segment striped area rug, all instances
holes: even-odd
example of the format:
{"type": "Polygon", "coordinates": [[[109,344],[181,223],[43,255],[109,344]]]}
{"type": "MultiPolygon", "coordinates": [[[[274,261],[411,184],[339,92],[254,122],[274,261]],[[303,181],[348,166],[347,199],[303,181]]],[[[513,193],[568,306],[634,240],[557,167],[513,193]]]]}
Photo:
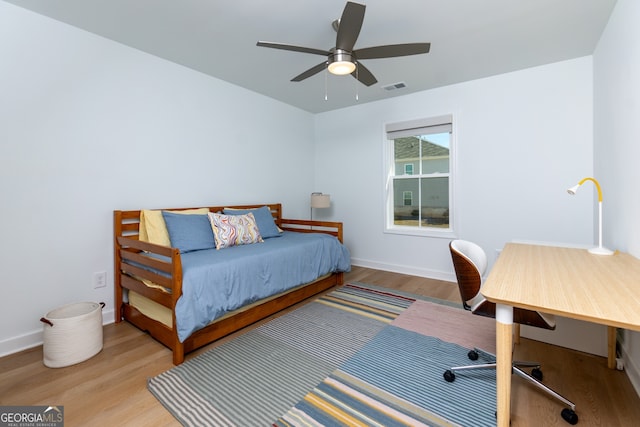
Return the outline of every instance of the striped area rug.
{"type": "Polygon", "coordinates": [[[458,374],[454,383],[447,383],[441,374],[450,367],[473,364],[466,356],[469,347],[477,347],[490,351],[495,349],[495,324],[493,319],[476,316],[450,305],[417,300],[381,331],[357,353],[327,377],[272,425],[276,427],[345,426],[382,426],[386,427],[407,426],[495,426],[495,370],[481,370],[458,374]]]}
{"type": "Polygon", "coordinates": [[[166,372],[148,380],[148,389],[184,426],[269,426],[332,372],[345,363],[414,302],[414,298],[367,285],[355,283],[348,284],[297,309],[270,321],[166,372]]]}

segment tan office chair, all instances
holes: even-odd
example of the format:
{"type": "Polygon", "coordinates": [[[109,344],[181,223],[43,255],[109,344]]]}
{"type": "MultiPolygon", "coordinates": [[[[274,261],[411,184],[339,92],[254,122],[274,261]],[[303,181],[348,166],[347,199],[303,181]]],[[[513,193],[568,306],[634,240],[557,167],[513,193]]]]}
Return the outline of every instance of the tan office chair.
{"type": "MultiPolygon", "coordinates": [[[[462,240],[453,240],[449,246],[464,308],[477,315],[495,318],[496,308],[495,304],[485,299],[480,292],[482,284],[482,278],[487,266],[487,258],[483,249],[475,243],[462,240]]],[[[563,418],[572,425],[578,423],[578,417],[575,411],[575,404],[565,398],[542,383],[542,373],[540,369],[540,364],[533,362],[522,362],[514,361],[512,372],[569,407],[562,410],[561,414],[563,418]],[[533,367],[531,374],[524,371],[523,367],[533,367]]],[[[553,316],[526,309],[514,308],[513,318],[514,324],[523,324],[548,329],[555,329],[555,320],[553,316]]],[[[453,367],[443,373],[445,380],[452,383],[455,379],[455,372],[478,369],[496,369],[495,355],[477,348],[468,352],[468,357],[472,360],[477,360],[481,354],[490,363],[453,367]]]]}

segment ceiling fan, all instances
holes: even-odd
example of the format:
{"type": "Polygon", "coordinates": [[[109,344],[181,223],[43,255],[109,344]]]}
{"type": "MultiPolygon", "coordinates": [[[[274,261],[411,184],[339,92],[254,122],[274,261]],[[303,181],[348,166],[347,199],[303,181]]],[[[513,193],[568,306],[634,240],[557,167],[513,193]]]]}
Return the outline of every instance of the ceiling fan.
{"type": "Polygon", "coordinates": [[[333,22],[333,27],[337,32],[335,47],[328,50],[324,50],[273,42],[257,41],[258,46],[320,55],[328,57],[325,61],[307,70],[295,77],[291,81],[299,82],[312,76],[327,68],[332,74],[341,75],[350,74],[368,87],[378,82],[374,75],[359,61],[367,59],[375,59],[405,56],[428,53],[430,49],[430,43],[413,43],[377,46],[353,50],[363,23],[366,6],[362,4],[347,2],[340,19],[333,22]]]}

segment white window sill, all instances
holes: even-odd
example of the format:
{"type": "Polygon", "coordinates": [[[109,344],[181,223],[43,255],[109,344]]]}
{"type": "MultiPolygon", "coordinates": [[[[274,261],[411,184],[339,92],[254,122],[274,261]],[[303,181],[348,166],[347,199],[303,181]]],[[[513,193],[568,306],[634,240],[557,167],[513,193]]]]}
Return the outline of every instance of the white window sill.
{"type": "Polygon", "coordinates": [[[445,229],[429,228],[425,227],[421,228],[413,227],[391,226],[393,227],[385,227],[383,232],[389,234],[407,235],[411,236],[426,237],[437,238],[452,239],[457,238],[456,233],[451,229],[445,229]]]}

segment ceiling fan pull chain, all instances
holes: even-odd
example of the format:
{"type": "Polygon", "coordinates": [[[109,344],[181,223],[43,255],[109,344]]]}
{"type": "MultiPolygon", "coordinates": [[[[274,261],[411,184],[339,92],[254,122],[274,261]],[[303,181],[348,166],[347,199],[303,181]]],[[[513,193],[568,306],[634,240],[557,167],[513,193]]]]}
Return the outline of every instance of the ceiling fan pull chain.
{"type": "Polygon", "coordinates": [[[325,96],[324,98],[326,102],[328,99],[328,87],[327,89],[328,83],[328,70],[329,69],[325,68],[325,96]]]}
{"type": "Polygon", "coordinates": [[[359,101],[358,80],[359,82],[359,64],[356,60],[355,64],[356,66],[356,78],[354,82],[355,87],[356,91],[355,98],[356,101],[359,101]]]}

